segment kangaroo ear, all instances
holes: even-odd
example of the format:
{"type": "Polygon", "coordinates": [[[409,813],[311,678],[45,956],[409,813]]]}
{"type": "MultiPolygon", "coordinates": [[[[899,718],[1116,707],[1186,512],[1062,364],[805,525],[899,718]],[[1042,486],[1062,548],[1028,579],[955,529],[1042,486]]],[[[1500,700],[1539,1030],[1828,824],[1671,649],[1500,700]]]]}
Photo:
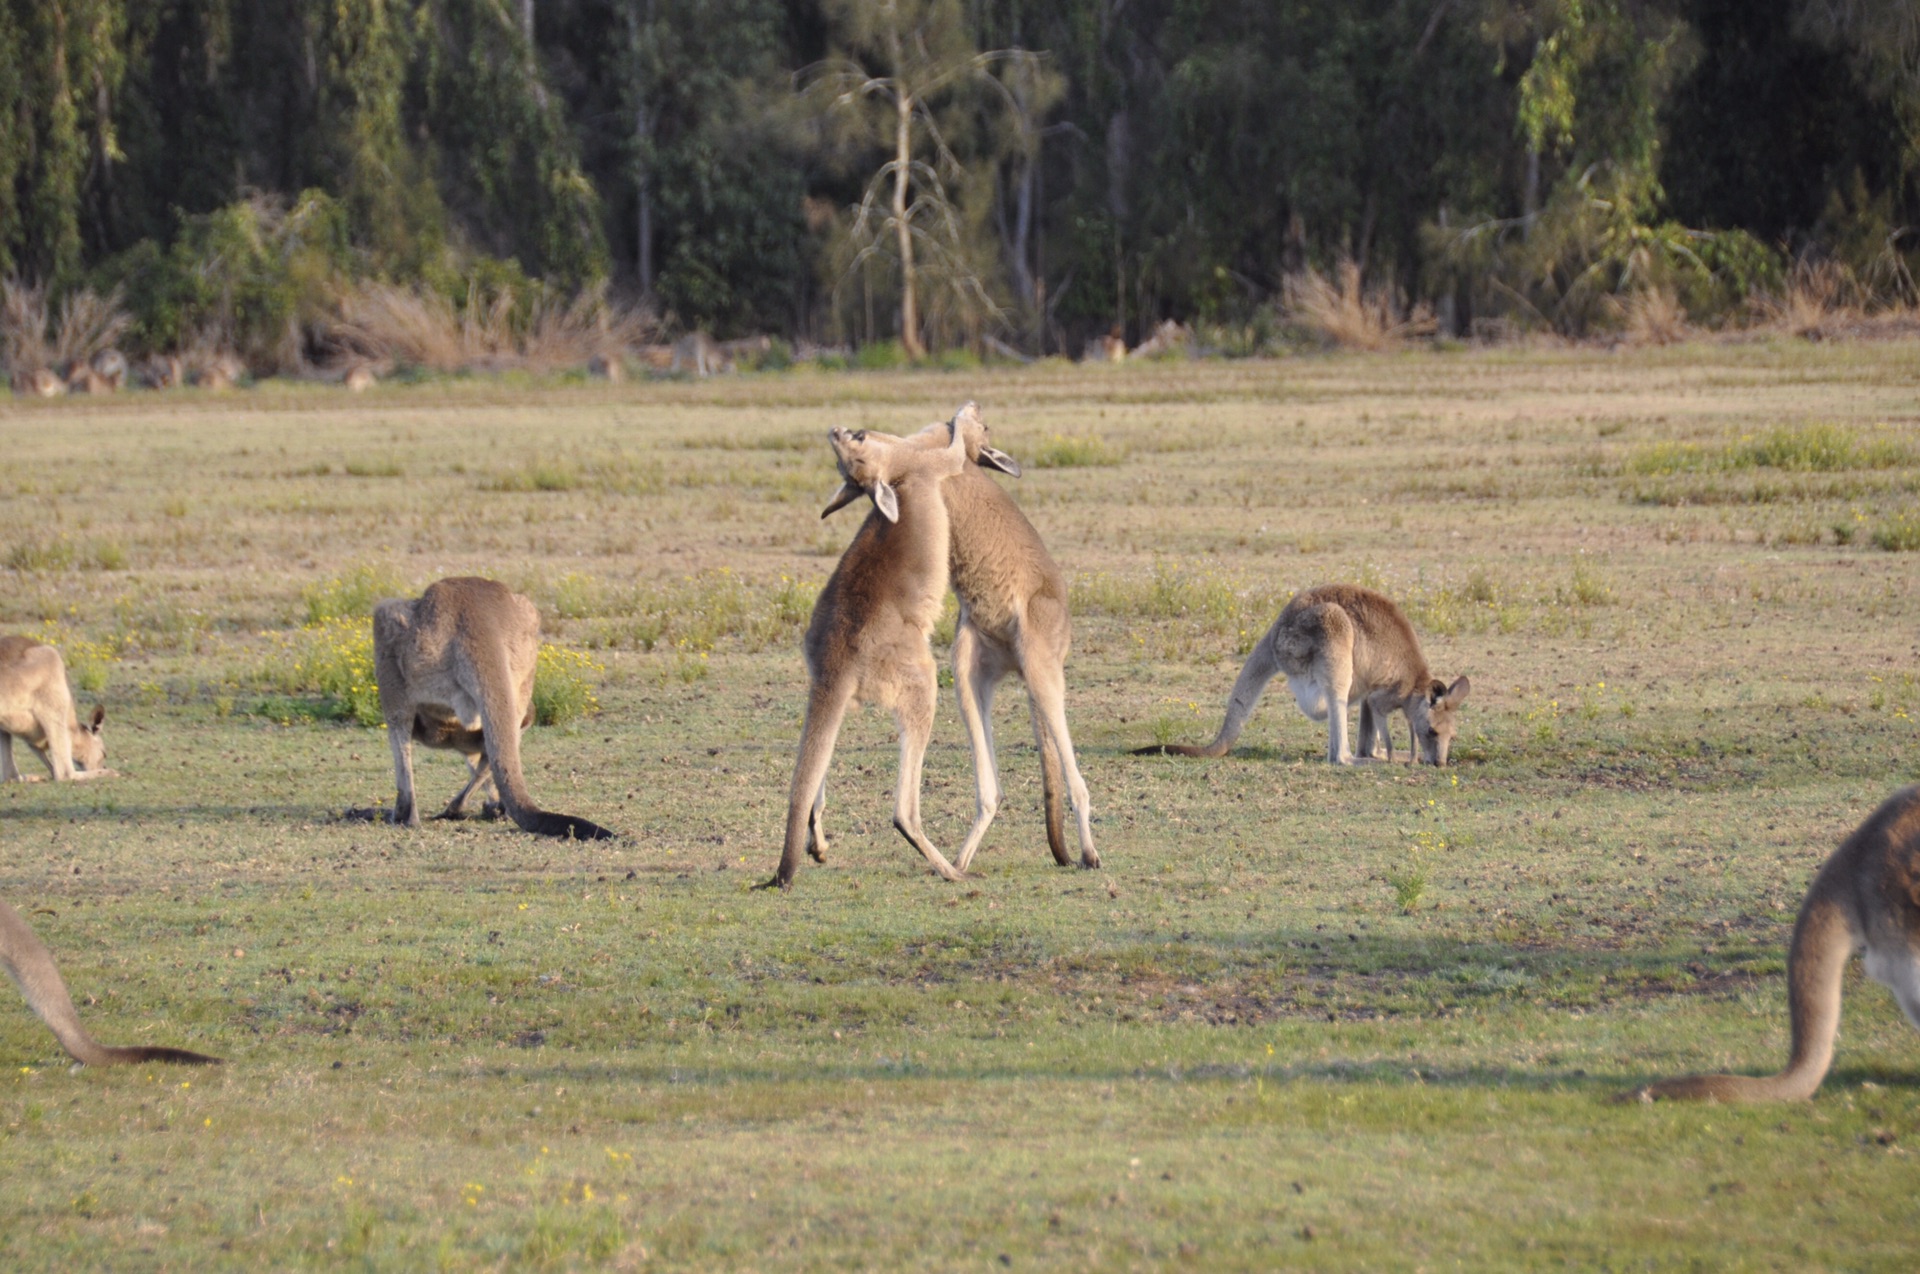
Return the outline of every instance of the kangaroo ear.
{"type": "Polygon", "coordinates": [[[998,449],[989,446],[981,448],[977,462],[984,468],[992,469],[1017,478],[1022,475],[1021,467],[1013,458],[998,449]]]}
{"type": "Polygon", "coordinates": [[[1445,698],[1449,704],[1456,706],[1467,698],[1471,688],[1469,679],[1465,676],[1461,676],[1445,691],[1445,698]]]}
{"type": "Polygon", "coordinates": [[[891,484],[884,482],[877,482],[871,493],[875,506],[888,521],[897,523],[899,519],[899,509],[897,495],[891,484]]]}
{"type": "Polygon", "coordinates": [[[1443,700],[1447,692],[1446,682],[1434,678],[1430,683],[1427,692],[1427,700],[1430,707],[1439,705],[1443,700]]]}
{"type": "Polygon", "coordinates": [[[96,705],[90,718],[89,729],[97,733],[101,726],[104,719],[104,707],[96,705]]]}
{"type": "Polygon", "coordinates": [[[842,486],[822,511],[821,516],[823,520],[856,500],[864,493],[861,488],[852,483],[843,482],[842,486]]]}

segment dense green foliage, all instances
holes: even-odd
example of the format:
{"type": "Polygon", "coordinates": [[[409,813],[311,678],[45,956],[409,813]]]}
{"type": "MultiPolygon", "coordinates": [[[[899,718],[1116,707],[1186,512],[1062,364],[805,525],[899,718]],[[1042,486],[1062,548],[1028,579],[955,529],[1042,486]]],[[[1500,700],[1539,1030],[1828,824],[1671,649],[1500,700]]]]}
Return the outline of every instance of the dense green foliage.
{"type": "Polygon", "coordinates": [[[1279,297],[1289,274],[1353,260],[1370,282],[1431,303],[1456,332],[1485,317],[1576,332],[1619,321],[1619,299],[1648,286],[1671,291],[1694,318],[1715,321],[1782,280],[1794,260],[1832,260],[1879,299],[1912,301],[1907,226],[1920,193],[1920,55],[1909,5],[1819,5],[1807,0],[1189,0],[931,3],[903,0],[341,0],[285,6],[254,0],[0,0],[0,271],[63,289],[122,284],[145,346],[177,345],[211,329],[249,350],[313,337],[304,316],[348,279],[423,285],[463,305],[477,270],[575,288],[604,278],[682,327],[937,346],[991,334],[1035,350],[1069,350],[1116,324],[1136,339],[1164,317],[1243,324],[1279,297]],[[906,186],[896,193],[895,86],[912,96],[906,186]],[[902,331],[901,296],[918,281],[916,331],[902,331]],[[281,230],[311,216],[318,231],[291,244],[281,230]]]}

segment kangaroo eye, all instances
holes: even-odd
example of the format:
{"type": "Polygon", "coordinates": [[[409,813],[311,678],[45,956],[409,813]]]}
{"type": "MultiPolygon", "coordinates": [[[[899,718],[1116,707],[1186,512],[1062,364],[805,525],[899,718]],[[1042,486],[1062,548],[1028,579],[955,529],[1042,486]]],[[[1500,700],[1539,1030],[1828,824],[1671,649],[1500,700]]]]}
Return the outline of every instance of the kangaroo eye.
{"type": "Polygon", "coordinates": [[[858,442],[864,442],[866,435],[866,430],[857,430],[851,436],[853,441],[858,442]]]}

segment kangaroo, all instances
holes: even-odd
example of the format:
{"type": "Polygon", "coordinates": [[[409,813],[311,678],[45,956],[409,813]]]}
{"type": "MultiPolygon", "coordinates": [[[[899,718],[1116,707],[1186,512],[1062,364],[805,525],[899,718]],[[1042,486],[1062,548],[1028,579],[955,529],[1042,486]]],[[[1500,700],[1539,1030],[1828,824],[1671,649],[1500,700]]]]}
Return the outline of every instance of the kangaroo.
{"type": "Polygon", "coordinates": [[[13,757],[12,738],[18,734],[40,756],[56,782],[104,776],[105,749],[101,731],[105,710],[98,705],[84,724],[76,715],[63,661],[57,648],[24,636],[0,637],[0,782],[23,780],[13,757]]]}
{"type": "Polygon", "coordinates": [[[1774,1076],[1694,1075],[1652,1083],[1627,1095],[1641,1099],[1701,1099],[1723,1101],[1805,1100],[1813,1096],[1830,1068],[1840,1016],[1843,975],[1850,957],[1860,952],[1867,976],[1891,989],[1909,1022],[1920,1028],[1920,785],[1897,791],[1859,826],[1822,865],[1809,888],[1797,918],[1788,955],[1788,995],[1792,1041],[1787,1067],[1774,1076]]]}
{"type": "Polygon", "coordinates": [[[1300,708],[1311,719],[1328,721],[1328,762],[1344,765],[1354,762],[1347,748],[1346,706],[1360,701],[1359,752],[1364,759],[1375,756],[1376,740],[1392,760],[1392,746],[1386,720],[1395,709],[1406,713],[1415,760],[1444,767],[1457,726],[1457,711],[1471,689],[1464,675],[1450,685],[1432,676],[1408,620],[1396,605],[1381,593],[1354,585],[1334,584],[1310,588],[1295,595],[1250,654],[1231,692],[1223,725],[1215,739],[1207,746],[1159,745],[1136,750],[1136,754],[1171,753],[1177,755],[1219,757],[1232,748],[1270,679],[1283,672],[1300,708]]]}
{"type": "Polygon", "coordinates": [[[432,583],[417,600],[385,600],[375,607],[373,621],[377,688],[393,757],[398,792],[391,818],[395,824],[418,827],[411,759],[411,743],[457,751],[467,760],[471,778],[438,818],[463,819],[466,799],[489,780],[497,784],[502,809],[521,829],[538,834],[584,840],[612,838],[614,833],[586,819],[544,811],[530,798],[522,773],[518,736],[532,720],[532,692],[540,638],[539,614],[531,601],[490,580],[462,576],[432,583]]]}
{"type": "MultiPolygon", "coordinates": [[[[990,445],[990,432],[971,401],[953,418],[967,449],[968,465],[940,486],[951,526],[950,577],[961,607],[952,650],[956,694],[973,755],[977,789],[977,816],[955,861],[956,870],[966,872],[996,814],[1002,796],[990,711],[997,687],[1008,673],[1017,673],[1027,684],[1031,719],[1042,762],[1043,800],[1049,845],[1057,864],[1073,864],[1065,832],[1063,789],[1071,790],[1083,868],[1102,865],[1090,832],[1090,802],[1073,747],[1064,708],[1064,665],[1072,641],[1066,580],[1035,529],[1007,493],[983,471],[990,468],[1018,478],[1021,471],[1014,459],[990,445]]],[[[930,450],[946,445],[948,425],[934,424],[904,440],[930,450]]],[[[848,482],[826,508],[829,514],[860,497],[861,489],[848,482]]]]}
{"type": "Polygon", "coordinates": [[[919,808],[921,769],[937,702],[937,672],[929,642],[948,584],[949,520],[938,487],[965,467],[965,444],[960,429],[950,425],[948,445],[932,452],[887,435],[834,427],[828,434],[844,482],[871,496],[875,506],[852,540],[816,602],[803,644],[810,685],[798,759],[792,783],[783,852],[777,873],[765,886],[791,887],[803,850],[824,862],[827,842],[822,824],[826,777],[837,735],[849,707],[870,701],[893,710],[901,743],[893,825],[944,879],[957,880],[960,872],[924,837],[919,808]]]}
{"type": "Polygon", "coordinates": [[[184,1050],[155,1046],[117,1047],[100,1044],[84,1028],[50,952],[13,907],[0,900],[0,965],[16,984],[31,1009],[48,1026],[64,1050],[80,1064],[99,1066],[157,1061],[191,1064],[219,1064],[221,1059],[184,1050]]]}

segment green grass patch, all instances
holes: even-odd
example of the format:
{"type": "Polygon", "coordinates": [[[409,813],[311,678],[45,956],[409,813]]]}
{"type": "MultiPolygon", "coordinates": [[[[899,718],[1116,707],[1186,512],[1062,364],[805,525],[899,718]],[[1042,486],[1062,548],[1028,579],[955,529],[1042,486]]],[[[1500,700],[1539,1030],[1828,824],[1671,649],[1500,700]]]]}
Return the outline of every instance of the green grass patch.
{"type": "MultiPolygon", "coordinates": [[[[1835,1068],[1816,1100],[1786,1109],[1612,1105],[1622,1089],[1687,1070],[1773,1071],[1788,1052],[1784,953],[1803,888],[1825,854],[1911,771],[1920,600],[1909,553],[1876,549],[1920,464],[1821,471],[1817,458],[1624,476],[1633,446],[1663,436],[1763,443],[1780,421],[1823,420],[1870,445],[1912,383],[1911,341],[1603,351],[1521,349],[969,371],[1001,445],[1017,457],[1064,430],[1152,460],[1004,481],[1073,583],[1067,704],[1103,870],[1053,866],[1025,693],[1009,676],[992,707],[1003,800],[967,881],[937,882],[891,827],[898,739],[882,707],[847,714],[829,778],[827,863],[806,862],[792,893],[754,891],[776,862],[807,693],[800,630],[856,519],[818,519],[833,484],[829,424],[908,431],[954,406],[941,374],[736,376],[627,386],[437,376],[365,399],[272,383],[173,415],[159,398],[30,404],[0,480],[0,545],[120,543],[128,570],[94,570],[78,553],[3,575],[0,630],[56,635],[80,682],[82,642],[100,645],[115,778],[0,786],[13,903],[47,942],[95,1035],[222,1054],[223,1068],[69,1070],[48,1033],[18,1002],[0,1017],[0,1116],[14,1188],[0,1240],[8,1268],[1392,1268],[1679,1267],[1906,1268],[1911,1226],[1819,1222],[1911,1212],[1905,1155],[1920,1124],[1913,1031],[1886,992],[1850,970],[1835,1068]],[[339,817],[393,798],[384,736],[349,725],[374,599],[474,573],[531,595],[600,711],[521,742],[533,797],[621,831],[619,841],[560,845],[481,818],[405,829],[339,817]],[[1435,670],[1474,678],[1448,770],[1408,766],[1400,717],[1393,764],[1325,765],[1325,731],[1274,684],[1225,758],[1131,757],[1131,747],[1210,738],[1243,652],[1299,588],[1342,579],[1379,586],[1406,609],[1435,670]],[[1622,501],[1621,482],[1791,489],[1783,509],[1622,501]],[[519,494],[475,489],[548,455],[575,466],[572,488],[519,494]],[[404,481],[341,480],[341,457],[391,457],[404,481]]],[[[941,690],[921,795],[928,838],[951,853],[975,817],[975,776],[950,689],[941,690]]],[[[467,781],[458,757],[415,749],[423,815],[467,781]]]]}
{"type": "Polygon", "coordinates": [[[375,603],[390,598],[404,596],[407,590],[404,581],[389,567],[371,564],[361,564],[344,573],[303,588],[301,596],[309,627],[323,626],[339,620],[370,621],[375,603]]]}
{"type": "Polygon", "coordinates": [[[1124,450],[1092,435],[1053,434],[1032,449],[1026,459],[1035,469],[1049,469],[1116,466],[1126,458],[1124,450]]]}
{"type": "Polygon", "coordinates": [[[1920,551],[1920,517],[1909,511],[1897,514],[1873,530],[1872,539],[1876,547],[1891,552],[1909,552],[1920,551]]]}

